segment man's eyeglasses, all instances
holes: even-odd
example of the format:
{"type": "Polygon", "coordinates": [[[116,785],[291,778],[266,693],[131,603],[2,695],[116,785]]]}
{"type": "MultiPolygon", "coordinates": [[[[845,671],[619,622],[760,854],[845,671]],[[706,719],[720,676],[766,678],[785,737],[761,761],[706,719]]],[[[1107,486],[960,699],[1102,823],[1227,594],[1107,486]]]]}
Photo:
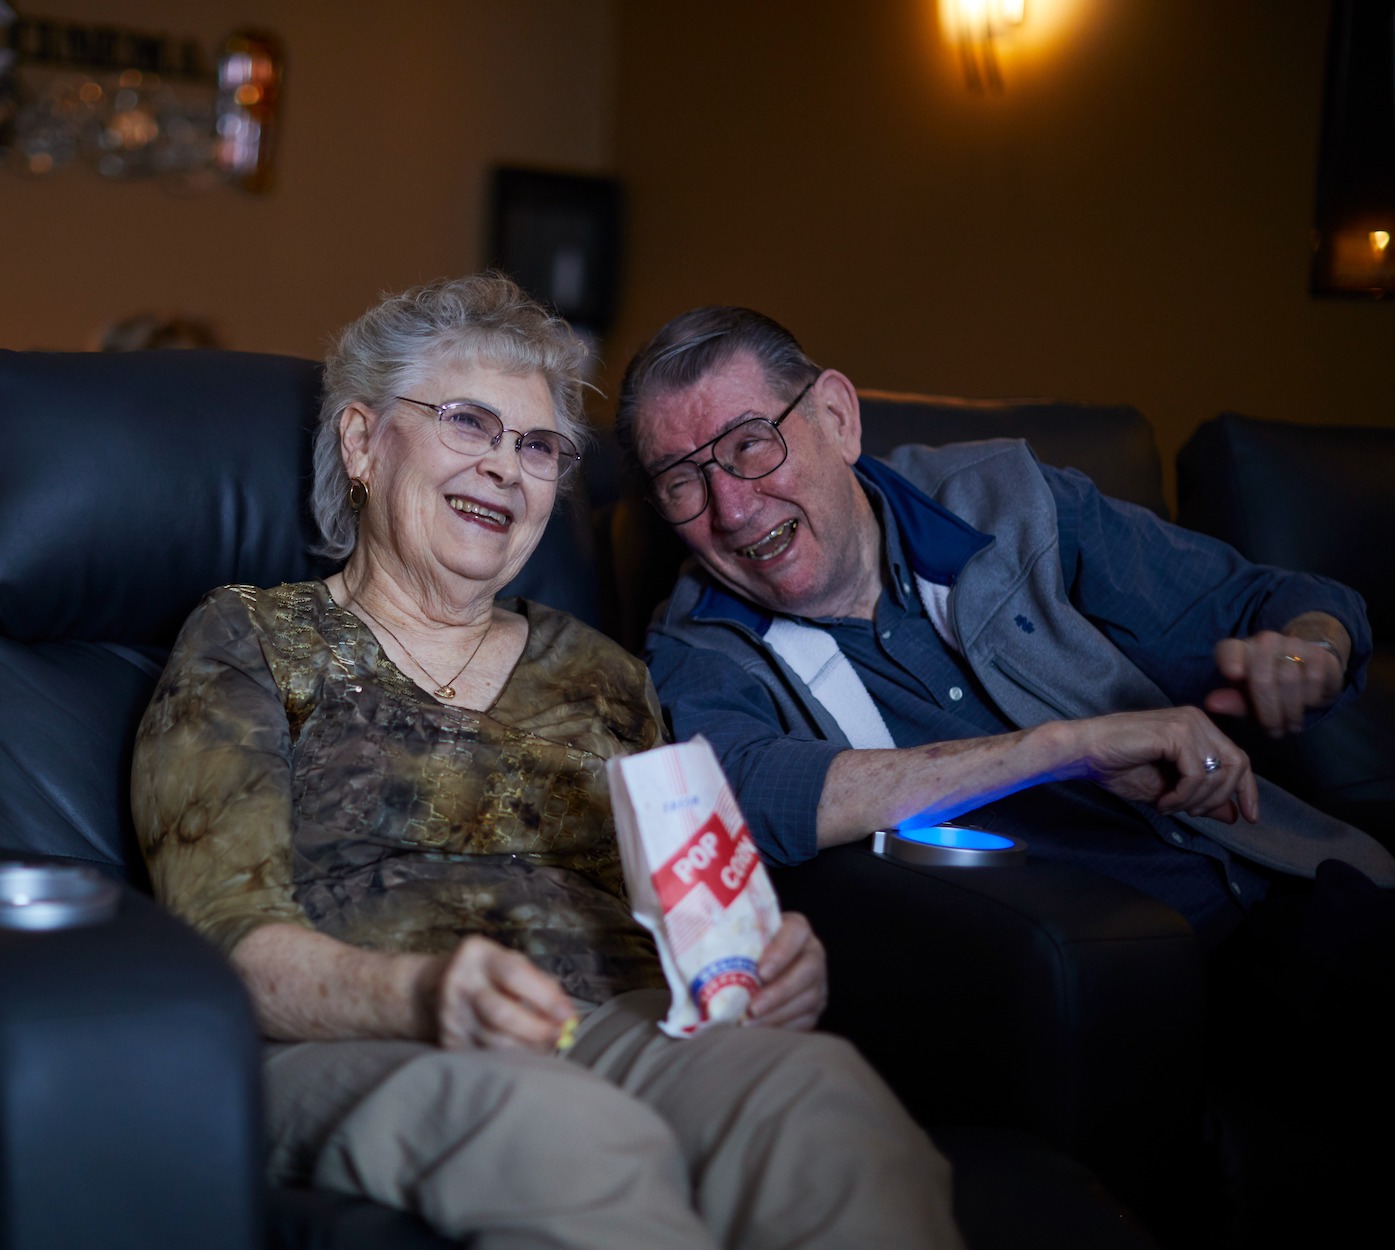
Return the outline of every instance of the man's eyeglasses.
{"type": "Polygon", "coordinates": [[[551,481],[560,480],[581,460],[580,454],[571,440],[556,430],[539,429],[523,432],[507,428],[498,415],[476,403],[464,401],[438,404],[397,396],[397,400],[430,410],[436,414],[438,437],[447,448],[465,455],[482,455],[499,445],[505,433],[516,435],[514,446],[521,468],[535,478],[551,481]]]}
{"type": "Polygon", "coordinates": [[[697,448],[683,459],[652,475],[649,480],[647,500],[669,524],[682,525],[694,520],[705,511],[710,500],[708,465],[715,465],[740,480],[756,480],[768,476],[781,466],[788,456],[788,447],[779,427],[814,385],[813,379],[805,385],[776,418],[755,417],[742,422],[697,448]],[[702,460],[694,459],[709,449],[710,457],[702,460]]]}

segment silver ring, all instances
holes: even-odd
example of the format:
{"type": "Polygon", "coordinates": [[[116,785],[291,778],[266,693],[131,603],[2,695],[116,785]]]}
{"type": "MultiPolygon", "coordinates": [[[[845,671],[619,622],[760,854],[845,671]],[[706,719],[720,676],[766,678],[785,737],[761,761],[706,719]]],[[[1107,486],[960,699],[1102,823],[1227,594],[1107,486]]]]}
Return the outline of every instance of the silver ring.
{"type": "Polygon", "coordinates": [[[1203,762],[1204,771],[1209,774],[1218,770],[1221,766],[1221,762],[1219,758],[1214,756],[1206,756],[1203,762]]]}

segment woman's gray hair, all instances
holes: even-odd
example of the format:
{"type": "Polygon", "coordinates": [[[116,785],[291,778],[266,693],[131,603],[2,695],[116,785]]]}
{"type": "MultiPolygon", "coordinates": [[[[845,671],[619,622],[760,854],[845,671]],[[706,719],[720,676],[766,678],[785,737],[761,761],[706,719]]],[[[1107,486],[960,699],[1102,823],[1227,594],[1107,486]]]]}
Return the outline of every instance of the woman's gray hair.
{"type": "Polygon", "coordinates": [[[581,406],[588,349],[566,323],[527,295],[509,277],[494,272],[459,278],[441,279],[388,296],[334,336],[324,365],[324,389],[313,453],[312,513],[324,540],[317,551],[335,560],[347,559],[357,543],[357,523],[348,501],[348,476],[340,456],[340,417],[351,404],[360,403],[387,421],[399,395],[410,395],[444,365],[475,361],[517,375],[541,374],[551,394],[557,428],[583,451],[590,438],[581,406]]]}

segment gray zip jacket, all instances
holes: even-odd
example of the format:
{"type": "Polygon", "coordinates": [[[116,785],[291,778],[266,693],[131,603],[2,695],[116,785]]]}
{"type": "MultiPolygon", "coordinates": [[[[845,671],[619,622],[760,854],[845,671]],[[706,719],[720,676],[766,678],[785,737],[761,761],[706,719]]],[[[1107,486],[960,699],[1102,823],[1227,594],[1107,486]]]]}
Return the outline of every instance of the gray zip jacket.
{"type": "MultiPolygon", "coordinates": [[[[912,446],[898,448],[886,461],[905,481],[872,462],[862,462],[895,509],[908,483],[992,539],[969,557],[949,592],[949,616],[959,649],[995,705],[1021,729],[1050,721],[1169,706],[1165,693],[1069,602],[1061,571],[1055,502],[1030,450],[1019,440],[994,440],[935,448],[912,446]],[[1014,621],[1024,615],[1036,625],[1031,639],[1014,621]]],[[[1260,866],[1310,878],[1323,860],[1343,859],[1383,886],[1395,886],[1395,859],[1368,835],[1306,804],[1260,778],[1261,820],[1254,825],[1183,816],[1168,824],[1172,842],[1185,847],[1196,832],[1260,866]]],[[[733,660],[770,692],[786,724],[833,743],[848,745],[841,727],[805,684],[763,640],[769,621],[755,613],[693,615],[708,587],[698,577],[685,573],[651,628],[655,632],[694,647],[717,650],[733,660]]]]}

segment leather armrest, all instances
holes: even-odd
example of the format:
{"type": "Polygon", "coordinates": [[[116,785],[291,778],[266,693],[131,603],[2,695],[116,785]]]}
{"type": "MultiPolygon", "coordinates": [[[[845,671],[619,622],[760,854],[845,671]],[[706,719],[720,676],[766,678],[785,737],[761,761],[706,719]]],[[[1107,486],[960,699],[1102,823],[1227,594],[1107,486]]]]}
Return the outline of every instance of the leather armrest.
{"type": "Polygon", "coordinates": [[[201,1250],[245,1250],[263,1241],[258,1043],[245,993],[232,970],[209,944],[145,897],[127,888],[115,919],[89,927],[49,932],[0,931],[0,1162],[0,1242],[9,1250],[50,1250],[58,1246],[101,1246],[106,1250],[199,1246],[201,1250]]]}
{"type": "Polygon", "coordinates": [[[1140,1210],[1198,1145],[1201,1116],[1201,1044],[1205,988],[1201,948],[1189,927],[1173,910],[1111,879],[1068,865],[1038,862],[1011,868],[924,868],[876,856],[863,844],[825,851],[808,864],[771,871],[785,907],[806,913],[828,949],[831,1001],[822,1026],[853,1039],[923,1123],[991,1125],[1026,1128],[1090,1163],[1112,1189],[1140,1210]]]}

